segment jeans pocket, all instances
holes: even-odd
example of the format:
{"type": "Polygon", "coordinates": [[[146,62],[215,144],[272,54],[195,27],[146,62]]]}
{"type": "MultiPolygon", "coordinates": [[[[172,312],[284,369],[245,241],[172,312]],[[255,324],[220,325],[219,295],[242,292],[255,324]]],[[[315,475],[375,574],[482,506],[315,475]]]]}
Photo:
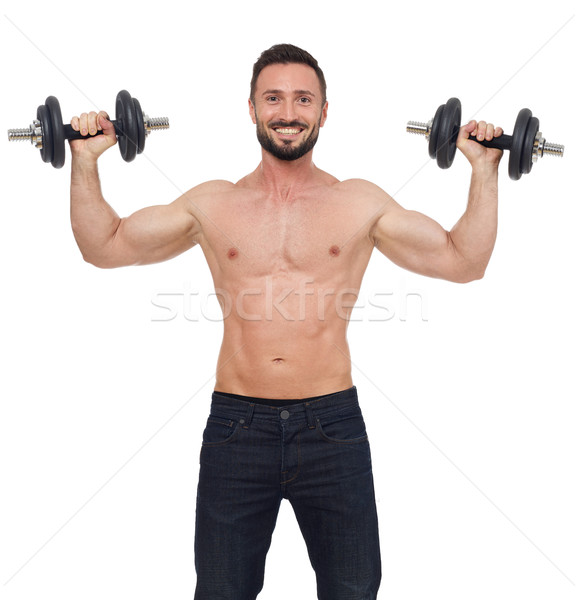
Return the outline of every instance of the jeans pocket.
{"type": "Polygon", "coordinates": [[[360,411],[350,411],[316,419],[316,427],[319,434],[324,440],[332,443],[343,444],[353,444],[362,443],[368,441],[368,437],[364,420],[360,411]]]}
{"type": "Polygon", "coordinates": [[[210,415],[203,433],[202,444],[204,446],[215,446],[230,443],[235,437],[237,431],[238,425],[237,421],[217,416],[210,415]]]}

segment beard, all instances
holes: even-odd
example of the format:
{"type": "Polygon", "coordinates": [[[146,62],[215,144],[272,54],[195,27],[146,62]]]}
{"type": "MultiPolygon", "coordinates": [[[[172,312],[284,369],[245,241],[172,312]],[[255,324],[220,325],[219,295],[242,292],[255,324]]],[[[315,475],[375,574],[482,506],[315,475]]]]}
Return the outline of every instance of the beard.
{"type": "MultiPolygon", "coordinates": [[[[261,121],[257,120],[257,139],[264,150],[281,160],[288,161],[294,161],[302,157],[313,149],[318,139],[321,119],[307,137],[300,143],[295,146],[293,140],[282,140],[282,146],[275,141],[267,128],[263,125],[261,121]]],[[[276,122],[271,124],[270,127],[286,127],[290,128],[295,127],[304,129],[307,128],[307,124],[295,121],[288,123],[276,122]]]]}

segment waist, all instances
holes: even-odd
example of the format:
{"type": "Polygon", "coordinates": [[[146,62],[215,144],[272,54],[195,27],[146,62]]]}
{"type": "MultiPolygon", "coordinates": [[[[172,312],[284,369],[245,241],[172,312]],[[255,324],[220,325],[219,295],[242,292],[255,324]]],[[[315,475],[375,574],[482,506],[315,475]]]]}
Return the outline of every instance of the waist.
{"type": "Polygon", "coordinates": [[[266,342],[252,338],[240,339],[225,335],[218,362],[215,390],[255,397],[267,398],[288,399],[318,396],[337,390],[344,390],[352,386],[351,366],[347,341],[343,338],[322,338],[314,341],[284,336],[266,342]]]}
{"type": "Polygon", "coordinates": [[[320,396],[292,399],[268,398],[254,397],[214,391],[212,395],[211,414],[237,420],[245,418],[250,412],[252,419],[277,420],[284,417],[284,411],[293,417],[303,415],[305,419],[309,413],[319,417],[354,406],[358,406],[358,399],[356,386],[333,393],[320,396]]]}

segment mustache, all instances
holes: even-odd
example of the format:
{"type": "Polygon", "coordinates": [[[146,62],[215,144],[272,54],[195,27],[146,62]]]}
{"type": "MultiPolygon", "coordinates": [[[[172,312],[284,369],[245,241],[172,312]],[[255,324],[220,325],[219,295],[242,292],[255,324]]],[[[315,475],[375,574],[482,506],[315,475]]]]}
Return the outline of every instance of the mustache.
{"type": "Polygon", "coordinates": [[[275,121],[268,124],[272,128],[278,127],[285,128],[299,128],[306,129],[308,128],[308,124],[302,122],[296,121],[287,122],[285,121],[275,121]]]}

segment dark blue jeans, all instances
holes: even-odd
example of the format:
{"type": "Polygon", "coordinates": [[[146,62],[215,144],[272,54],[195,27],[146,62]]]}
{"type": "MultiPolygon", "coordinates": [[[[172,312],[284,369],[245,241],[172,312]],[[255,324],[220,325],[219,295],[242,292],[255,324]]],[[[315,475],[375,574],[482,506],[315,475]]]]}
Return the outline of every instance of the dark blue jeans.
{"type": "Polygon", "coordinates": [[[263,586],[265,562],[281,501],[285,497],[291,503],[307,546],[310,560],[316,574],[318,599],[323,600],[375,600],[380,583],[381,571],[378,528],[369,445],[355,387],[335,394],[292,402],[268,401],[239,396],[235,397],[214,393],[201,451],[196,520],[195,559],[197,574],[196,600],[255,600],[263,586]]]}

